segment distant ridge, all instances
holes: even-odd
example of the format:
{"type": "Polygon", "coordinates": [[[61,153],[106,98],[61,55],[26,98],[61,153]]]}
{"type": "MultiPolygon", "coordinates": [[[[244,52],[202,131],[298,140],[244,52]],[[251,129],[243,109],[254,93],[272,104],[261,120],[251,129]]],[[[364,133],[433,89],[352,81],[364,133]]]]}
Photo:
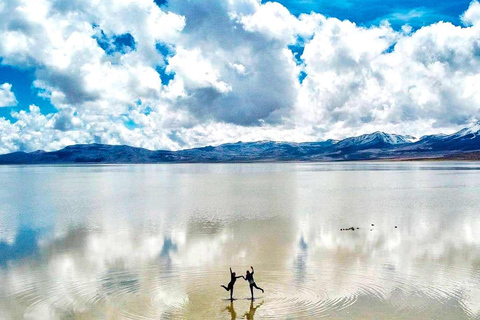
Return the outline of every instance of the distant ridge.
{"type": "Polygon", "coordinates": [[[0,155],[0,164],[61,164],[84,163],[180,163],[217,162],[262,162],[285,161],[342,161],[386,159],[393,160],[428,159],[457,159],[480,160],[480,122],[450,135],[441,134],[424,136],[419,139],[413,137],[379,132],[352,137],[341,140],[329,140],[317,142],[305,142],[301,143],[268,141],[227,143],[217,146],[210,146],[176,151],[160,150],[155,151],[123,145],[89,144],[81,144],[69,146],[57,151],[47,152],[40,150],[28,153],[18,152],[0,155]]]}

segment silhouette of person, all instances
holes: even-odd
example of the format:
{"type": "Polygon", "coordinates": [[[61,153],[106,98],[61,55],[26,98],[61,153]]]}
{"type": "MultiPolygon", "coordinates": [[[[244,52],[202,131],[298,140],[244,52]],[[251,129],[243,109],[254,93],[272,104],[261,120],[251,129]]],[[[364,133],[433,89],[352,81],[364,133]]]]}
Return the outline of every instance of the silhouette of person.
{"type": "Polygon", "coordinates": [[[237,314],[234,308],[234,305],[232,300],[231,299],[230,305],[225,308],[225,310],[227,310],[231,315],[231,320],[236,320],[237,316],[237,314]]]}
{"type": "Polygon", "coordinates": [[[256,311],[263,303],[263,301],[254,308],[253,305],[253,299],[250,304],[250,308],[248,312],[245,313],[244,317],[248,320],[254,320],[254,315],[256,311]]]}
{"type": "Polygon", "coordinates": [[[239,276],[237,277],[235,272],[232,272],[232,270],[230,267],[230,271],[231,279],[228,285],[228,286],[221,285],[225,290],[230,291],[230,300],[233,300],[233,295],[234,285],[236,281],[237,278],[242,278],[246,279],[242,276],[239,276]]]}
{"type": "Polygon", "coordinates": [[[254,297],[253,292],[253,288],[255,288],[262,291],[263,294],[264,290],[256,285],[256,284],[253,277],[254,273],[254,270],[252,265],[251,268],[252,272],[250,273],[247,269],[246,273],[246,277],[245,275],[244,280],[248,281],[249,283],[251,294],[251,298],[253,301],[254,297]]]}

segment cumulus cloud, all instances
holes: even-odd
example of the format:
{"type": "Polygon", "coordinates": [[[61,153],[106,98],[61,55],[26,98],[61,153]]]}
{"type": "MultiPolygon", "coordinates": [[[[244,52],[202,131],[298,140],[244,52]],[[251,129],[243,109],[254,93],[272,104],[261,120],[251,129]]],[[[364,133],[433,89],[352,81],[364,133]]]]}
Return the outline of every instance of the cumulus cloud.
{"type": "MultiPolygon", "coordinates": [[[[197,121],[215,121],[231,123],[244,126],[258,126],[264,123],[281,123],[291,110],[296,100],[297,83],[295,65],[291,53],[287,50],[284,41],[280,41],[266,32],[259,32],[253,28],[246,28],[243,21],[263,7],[255,1],[238,1],[226,2],[212,0],[191,2],[177,1],[170,2],[169,8],[175,12],[185,16],[186,24],[178,43],[190,52],[200,52],[203,61],[209,61],[209,67],[212,71],[208,73],[203,72],[203,81],[212,83],[212,86],[198,86],[198,71],[203,70],[203,62],[196,68],[186,73],[177,62],[169,66],[171,72],[177,73],[172,85],[182,83],[186,95],[177,100],[177,105],[184,107],[192,114],[197,121]],[[233,66],[241,66],[241,72],[233,66]],[[209,80],[213,76],[216,80],[209,80]]],[[[170,61],[175,62],[179,60],[174,56],[170,61]]],[[[182,63],[191,60],[181,59],[182,63]]]]}
{"type": "MultiPolygon", "coordinates": [[[[479,118],[480,94],[474,87],[480,85],[479,69],[480,61],[478,36],[480,29],[473,27],[464,28],[441,22],[424,27],[411,34],[397,32],[387,24],[365,28],[359,27],[348,21],[339,21],[335,19],[325,19],[321,28],[306,46],[303,55],[307,76],[304,80],[299,96],[298,118],[304,116],[313,124],[322,123],[342,131],[346,134],[355,134],[368,128],[393,129],[399,133],[409,133],[420,134],[440,128],[447,130],[479,118]]],[[[468,13],[476,3],[472,3],[468,13]]]]}
{"type": "Polygon", "coordinates": [[[70,144],[91,142],[89,138],[91,134],[84,130],[70,131],[66,132],[54,129],[57,118],[62,116],[59,114],[41,115],[39,107],[32,105],[28,111],[13,112],[12,116],[16,122],[12,123],[4,118],[0,118],[0,132],[2,133],[0,137],[0,153],[5,153],[17,150],[26,150],[31,151],[44,149],[53,150],[58,149],[70,144]]]}
{"type": "Polygon", "coordinates": [[[224,93],[232,91],[232,87],[219,79],[219,71],[213,67],[209,60],[204,59],[201,55],[201,51],[197,49],[191,50],[187,50],[183,48],[178,48],[175,55],[169,59],[169,64],[167,68],[167,72],[175,73],[179,77],[184,78],[185,85],[192,89],[207,88],[212,88],[220,93],[224,93]]]}
{"type": "Polygon", "coordinates": [[[74,107],[89,113],[106,114],[122,113],[135,100],[158,96],[161,82],[155,67],[161,60],[161,54],[156,51],[155,44],[161,41],[172,41],[184,25],[184,19],[180,16],[163,12],[153,2],[147,1],[88,1],[74,2],[70,5],[64,5],[60,2],[38,1],[10,1],[1,13],[0,36],[3,40],[0,45],[0,54],[5,64],[21,67],[29,66],[35,69],[36,77],[35,86],[44,90],[45,94],[57,108],[74,107]],[[119,35],[127,33],[131,34],[137,44],[135,51],[111,57],[99,45],[95,38],[100,27],[107,36],[119,35]]]}
{"type": "Polygon", "coordinates": [[[12,89],[12,85],[8,83],[5,83],[0,85],[0,107],[6,107],[13,106],[17,105],[17,101],[15,95],[11,90],[12,89]]]}
{"type": "Polygon", "coordinates": [[[238,18],[243,25],[245,30],[252,32],[258,32],[263,34],[269,38],[282,40],[286,43],[295,43],[298,36],[307,37],[311,36],[315,31],[319,21],[323,16],[316,14],[307,15],[303,13],[298,19],[290,13],[287,8],[276,2],[267,2],[263,5],[258,5],[255,13],[248,15],[240,15],[238,18]]]}
{"type": "Polygon", "coordinates": [[[474,25],[480,23],[480,3],[476,0],[472,1],[468,9],[461,17],[463,23],[468,26],[469,25],[474,25]]]}
{"type": "MultiPolygon", "coordinates": [[[[33,85],[59,112],[45,116],[34,106],[26,111],[14,112],[12,121],[0,120],[3,143],[1,152],[42,149],[50,150],[74,143],[120,143],[155,149],[174,149],[241,140],[319,140],[378,130],[419,135],[453,130],[480,118],[480,83],[479,2],[474,0],[461,17],[463,26],[440,22],[414,30],[407,25],[397,31],[386,22],[366,27],[314,13],[295,16],[279,3],[247,0],[170,1],[160,8],[151,0],[68,1],[46,0],[37,1],[11,0],[0,5],[0,54],[1,64],[33,70],[35,78],[33,85]]],[[[15,105],[16,98],[4,84],[0,92],[0,105],[5,105],[3,95],[14,97],[8,105],[15,105]]]]}

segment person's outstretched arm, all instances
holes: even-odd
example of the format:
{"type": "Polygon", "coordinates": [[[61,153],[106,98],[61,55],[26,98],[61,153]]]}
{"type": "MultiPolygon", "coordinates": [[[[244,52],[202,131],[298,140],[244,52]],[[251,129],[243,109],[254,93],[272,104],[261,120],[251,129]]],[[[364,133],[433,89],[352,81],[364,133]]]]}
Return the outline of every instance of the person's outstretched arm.
{"type": "Polygon", "coordinates": [[[231,275],[233,273],[231,267],[229,268],[230,270],[231,275]]]}
{"type": "Polygon", "coordinates": [[[251,267],[252,271],[251,273],[253,276],[254,273],[254,269],[252,265],[251,267]]]}
{"type": "Polygon", "coordinates": [[[239,278],[243,278],[245,281],[245,277],[242,275],[238,276],[236,276],[237,280],[239,278]]]}

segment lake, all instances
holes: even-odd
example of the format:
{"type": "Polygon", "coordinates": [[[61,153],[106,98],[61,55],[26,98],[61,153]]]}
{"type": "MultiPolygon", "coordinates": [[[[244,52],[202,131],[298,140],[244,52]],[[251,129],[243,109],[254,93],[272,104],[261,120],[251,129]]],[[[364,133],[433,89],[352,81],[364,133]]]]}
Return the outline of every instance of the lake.
{"type": "Polygon", "coordinates": [[[336,163],[189,164],[143,165],[41,166],[0,166],[0,319],[370,319],[480,319],[480,162],[344,162],[336,163]],[[266,292],[255,291],[256,299],[251,302],[248,284],[242,279],[237,280],[232,304],[228,294],[220,285],[229,283],[229,266],[241,276],[252,264],[255,269],[255,281],[266,292]]]}

